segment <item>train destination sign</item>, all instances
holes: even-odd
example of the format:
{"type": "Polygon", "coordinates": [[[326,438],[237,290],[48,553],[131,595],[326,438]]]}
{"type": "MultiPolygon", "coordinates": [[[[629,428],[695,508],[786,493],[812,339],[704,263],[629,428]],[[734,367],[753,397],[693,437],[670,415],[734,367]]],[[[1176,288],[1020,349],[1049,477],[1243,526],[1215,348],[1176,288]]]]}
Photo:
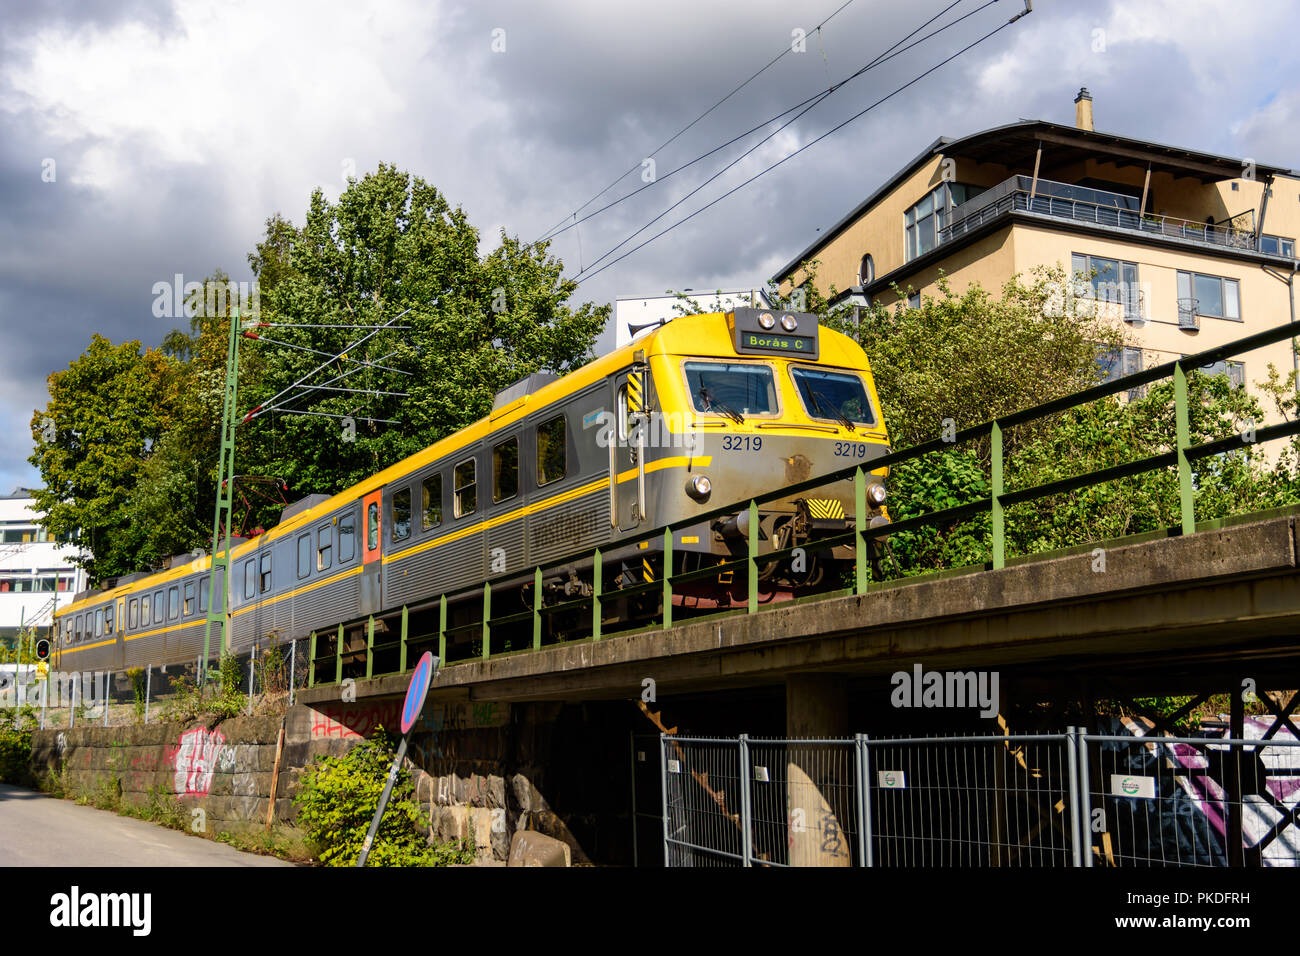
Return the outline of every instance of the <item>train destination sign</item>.
{"type": "Polygon", "coordinates": [[[738,354],[790,355],[814,360],[818,358],[819,347],[817,315],[768,309],[738,309],[727,316],[733,335],[733,341],[738,354]]]}

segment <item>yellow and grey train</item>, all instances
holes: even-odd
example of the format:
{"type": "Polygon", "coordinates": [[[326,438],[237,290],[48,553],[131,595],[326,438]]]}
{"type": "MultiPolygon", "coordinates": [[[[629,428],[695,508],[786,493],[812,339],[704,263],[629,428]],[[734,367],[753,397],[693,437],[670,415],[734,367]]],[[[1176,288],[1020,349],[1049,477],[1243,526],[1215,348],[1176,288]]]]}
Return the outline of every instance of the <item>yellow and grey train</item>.
{"type": "MultiPolygon", "coordinates": [[[[888,454],[888,439],[867,356],[849,337],[820,326],[815,315],[759,309],[679,317],[562,378],[539,372],[498,393],[489,416],[337,495],[312,495],[285,508],[277,525],[253,538],[234,541],[230,582],[218,562],[218,609],[228,613],[226,648],[237,653],[318,633],[344,633],[347,647],[356,647],[371,617],[385,633],[406,608],[411,634],[437,632],[445,594],[449,662],[468,656],[483,609],[482,584],[490,581],[494,617],[533,607],[534,567],[551,567],[543,579],[543,602],[556,603],[591,594],[593,550],[646,532],[646,539],[602,554],[602,608],[614,626],[661,612],[657,592],[619,601],[618,589],[662,576],[662,527],[674,525],[673,572],[701,569],[745,554],[751,498],[888,454]],[[734,501],[736,513],[689,522],[734,501]]],[[[202,654],[212,560],[174,561],[170,570],[124,576],[100,591],[84,592],[56,613],[56,666],[83,671],[196,661],[202,654]]],[[[842,480],[760,508],[760,552],[799,545],[853,526],[853,482],[842,480]]],[[[809,592],[852,551],[837,547],[795,572],[790,562],[766,562],[760,585],[764,602],[809,592]]],[[[674,587],[672,601],[685,611],[744,605],[746,582],[725,572],[674,587]]],[[[546,615],[547,643],[590,633],[589,614],[546,615]]],[[[873,524],[887,522],[884,468],[868,473],[868,508],[873,524]]]]}

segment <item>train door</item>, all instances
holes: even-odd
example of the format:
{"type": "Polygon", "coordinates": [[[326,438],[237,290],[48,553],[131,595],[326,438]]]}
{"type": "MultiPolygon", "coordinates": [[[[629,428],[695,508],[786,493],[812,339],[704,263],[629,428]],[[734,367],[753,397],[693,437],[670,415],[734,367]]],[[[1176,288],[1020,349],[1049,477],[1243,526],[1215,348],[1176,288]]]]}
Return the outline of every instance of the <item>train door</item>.
{"type": "Polygon", "coordinates": [[[377,613],[381,610],[382,594],[382,529],[383,525],[382,504],[382,488],[363,497],[362,516],[362,571],[360,577],[360,589],[359,612],[366,615],[377,613]]]}
{"type": "Polygon", "coordinates": [[[615,492],[613,497],[618,530],[631,531],[641,525],[645,518],[645,420],[645,371],[635,366],[615,377],[615,405],[616,411],[614,469],[615,492]]]}

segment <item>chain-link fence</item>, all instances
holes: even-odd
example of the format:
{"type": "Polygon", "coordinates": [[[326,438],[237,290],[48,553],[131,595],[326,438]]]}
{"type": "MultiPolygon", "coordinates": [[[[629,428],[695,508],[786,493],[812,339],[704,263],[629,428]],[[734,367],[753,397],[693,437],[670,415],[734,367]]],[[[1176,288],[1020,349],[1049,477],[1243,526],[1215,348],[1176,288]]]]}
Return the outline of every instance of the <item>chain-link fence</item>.
{"type": "Polygon", "coordinates": [[[1064,734],[880,739],[786,740],[661,737],[664,856],[669,866],[1300,866],[1300,740],[1275,726],[1259,737],[1235,739],[1087,734],[1076,728],[1064,734]]]}
{"type": "Polygon", "coordinates": [[[205,687],[199,690],[200,659],[184,663],[154,664],[114,670],[43,669],[34,664],[12,665],[0,674],[0,708],[18,709],[41,729],[91,725],[122,726],[166,720],[185,720],[215,712],[228,717],[276,712],[293,703],[298,692],[308,685],[308,642],[294,641],[246,650],[213,660],[208,667],[205,687]]]}

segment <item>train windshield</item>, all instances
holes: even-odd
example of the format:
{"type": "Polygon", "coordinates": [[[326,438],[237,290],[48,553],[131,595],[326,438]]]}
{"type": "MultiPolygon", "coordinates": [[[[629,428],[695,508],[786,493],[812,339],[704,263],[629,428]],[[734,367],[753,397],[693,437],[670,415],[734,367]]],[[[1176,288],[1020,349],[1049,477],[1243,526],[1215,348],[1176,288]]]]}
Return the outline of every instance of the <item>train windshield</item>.
{"type": "Polygon", "coordinates": [[[869,400],[860,378],[853,374],[801,367],[792,367],[791,374],[809,416],[813,418],[837,420],[844,419],[858,424],[873,425],[874,419],[869,400]]]}
{"type": "Polygon", "coordinates": [[[777,410],[777,404],[774,377],[771,367],[765,365],[704,362],[686,362],[684,367],[688,390],[696,411],[740,416],[774,414],[777,410]]]}

